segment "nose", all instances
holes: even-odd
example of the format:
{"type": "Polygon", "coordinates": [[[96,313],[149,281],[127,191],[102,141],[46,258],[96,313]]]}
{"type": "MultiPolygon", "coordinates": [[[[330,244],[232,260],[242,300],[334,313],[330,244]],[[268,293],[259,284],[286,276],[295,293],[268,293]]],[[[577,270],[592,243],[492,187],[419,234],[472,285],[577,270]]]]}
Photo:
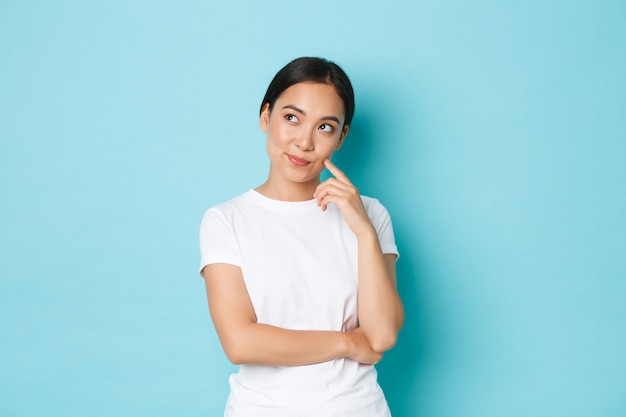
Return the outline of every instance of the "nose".
{"type": "Polygon", "coordinates": [[[314,137],[313,139],[314,131],[307,129],[302,129],[295,141],[297,147],[304,151],[308,151],[314,149],[314,137]]]}

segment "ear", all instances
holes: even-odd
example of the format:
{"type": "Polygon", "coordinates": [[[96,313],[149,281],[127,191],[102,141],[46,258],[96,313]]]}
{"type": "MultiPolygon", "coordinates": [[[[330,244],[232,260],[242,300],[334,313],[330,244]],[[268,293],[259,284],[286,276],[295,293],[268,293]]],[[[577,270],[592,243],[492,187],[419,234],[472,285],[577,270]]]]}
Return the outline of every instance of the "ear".
{"type": "Polygon", "coordinates": [[[265,103],[263,106],[260,116],[260,127],[262,131],[266,133],[268,132],[270,115],[270,107],[269,103],[265,103]]]}
{"type": "Polygon", "coordinates": [[[349,125],[345,125],[342,130],[341,135],[337,144],[336,149],[336,150],[340,149],[349,131],[349,125]]]}

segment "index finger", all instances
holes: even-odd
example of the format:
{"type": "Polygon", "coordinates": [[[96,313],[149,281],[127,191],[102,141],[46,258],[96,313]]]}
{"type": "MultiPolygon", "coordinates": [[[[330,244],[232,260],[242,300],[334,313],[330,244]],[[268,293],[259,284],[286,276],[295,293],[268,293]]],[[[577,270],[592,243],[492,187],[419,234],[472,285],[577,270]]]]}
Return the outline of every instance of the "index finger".
{"type": "Polygon", "coordinates": [[[345,183],[350,184],[352,184],[351,183],[347,176],[335,165],[329,160],[331,159],[326,159],[324,162],[325,167],[339,180],[345,183]]]}

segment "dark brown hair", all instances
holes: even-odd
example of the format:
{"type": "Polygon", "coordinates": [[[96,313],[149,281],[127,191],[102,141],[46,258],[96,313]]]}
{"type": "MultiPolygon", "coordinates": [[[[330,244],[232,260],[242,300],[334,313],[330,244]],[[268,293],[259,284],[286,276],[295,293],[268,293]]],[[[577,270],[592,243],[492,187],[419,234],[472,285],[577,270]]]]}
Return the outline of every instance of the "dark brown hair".
{"type": "Polygon", "coordinates": [[[303,82],[316,82],[333,85],[343,102],[344,106],[345,117],[344,126],[350,125],[354,114],[355,104],[353,88],[351,83],[347,75],[338,65],[331,61],[322,58],[310,57],[301,57],[292,61],[280,70],[272,80],[262,101],[260,113],[262,113],[264,106],[269,103],[269,109],[271,110],[275,102],[284,91],[293,85],[303,82]]]}

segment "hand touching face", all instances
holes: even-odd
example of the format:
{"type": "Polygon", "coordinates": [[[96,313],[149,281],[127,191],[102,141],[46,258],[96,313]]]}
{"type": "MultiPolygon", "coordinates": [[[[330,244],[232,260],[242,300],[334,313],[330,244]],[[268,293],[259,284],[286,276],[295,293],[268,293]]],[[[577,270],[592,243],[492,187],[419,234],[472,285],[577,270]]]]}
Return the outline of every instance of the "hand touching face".
{"type": "Polygon", "coordinates": [[[353,232],[357,235],[373,230],[371,221],[364,207],[358,189],[351,182],[346,175],[329,160],[327,159],[324,163],[326,167],[331,173],[334,176],[319,184],[314,192],[314,196],[317,200],[318,206],[325,211],[328,204],[335,204],[340,210],[345,221],[353,232]]]}

